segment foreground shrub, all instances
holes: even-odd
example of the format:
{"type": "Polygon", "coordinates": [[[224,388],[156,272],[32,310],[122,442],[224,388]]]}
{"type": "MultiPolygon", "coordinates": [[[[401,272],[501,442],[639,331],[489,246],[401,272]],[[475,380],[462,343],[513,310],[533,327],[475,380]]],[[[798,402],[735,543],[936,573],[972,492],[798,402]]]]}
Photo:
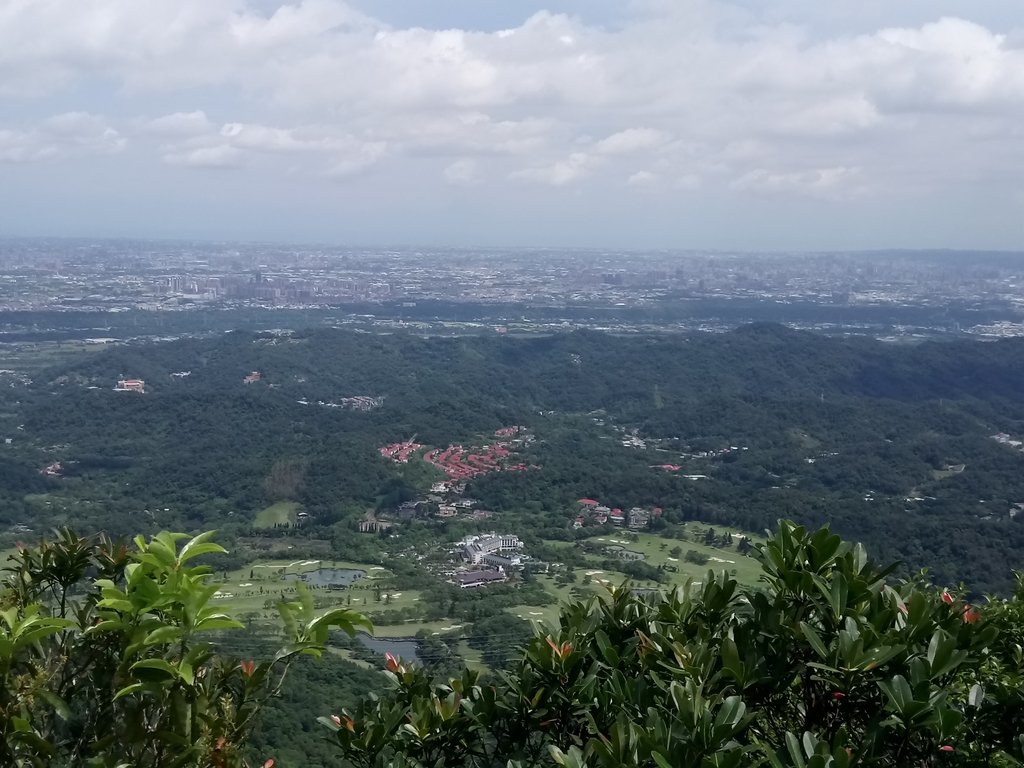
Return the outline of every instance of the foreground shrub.
{"type": "Polygon", "coordinates": [[[316,614],[309,594],[279,606],[284,627],[283,645],[271,660],[257,663],[216,654],[212,637],[244,626],[211,603],[217,587],[208,583],[209,567],[194,564],[195,558],[225,551],[206,533],[190,539],[182,534],[160,533],[148,541],[138,538],[132,547],[114,544],[104,538],[80,538],[65,530],[53,541],[19,549],[5,581],[0,612],[0,766],[205,767],[243,767],[245,746],[262,705],[279,691],[290,663],[299,655],[319,655],[333,626],[351,634],[370,623],[360,615],[342,608],[316,614]]]}
{"type": "Polygon", "coordinates": [[[1024,754],[1024,589],[1011,602],[974,606],[956,594],[931,588],[922,578],[892,585],[887,578],[893,569],[871,562],[861,546],[845,543],[824,529],[813,533],[784,521],[775,536],[758,550],[763,582],[756,589],[743,589],[727,574],[709,572],[703,581],[652,599],[618,587],[605,598],[567,606],[555,631],[539,630],[513,669],[499,681],[488,681],[470,670],[444,684],[435,684],[418,667],[389,658],[392,693],[367,700],[361,707],[321,719],[347,762],[365,768],[392,766],[469,767],[559,765],[575,768],[750,766],[841,768],[852,766],[1018,765],[1024,754]]]}

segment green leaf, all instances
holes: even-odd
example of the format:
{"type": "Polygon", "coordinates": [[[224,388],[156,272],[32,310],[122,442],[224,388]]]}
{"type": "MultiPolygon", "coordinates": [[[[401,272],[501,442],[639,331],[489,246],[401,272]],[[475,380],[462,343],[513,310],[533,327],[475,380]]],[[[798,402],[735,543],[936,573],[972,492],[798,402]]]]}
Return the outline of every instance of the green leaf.
{"type": "Polygon", "coordinates": [[[718,715],[715,719],[715,726],[728,726],[730,730],[734,729],[738,723],[742,720],[746,710],[746,706],[739,696],[730,696],[722,702],[722,708],[718,711],[718,715]]]}
{"type": "Polygon", "coordinates": [[[927,653],[927,658],[931,666],[931,674],[933,678],[941,676],[958,666],[966,658],[966,654],[956,651],[956,640],[943,630],[939,629],[932,636],[927,653]]]}
{"type": "Polygon", "coordinates": [[[174,626],[162,626],[150,632],[142,641],[142,646],[150,646],[162,644],[171,644],[180,640],[184,631],[180,627],[174,626]]]}
{"type": "Polygon", "coordinates": [[[816,631],[805,622],[800,621],[800,629],[814,650],[822,660],[828,660],[829,656],[828,651],[821,638],[816,631]]]}
{"type": "Polygon", "coordinates": [[[969,696],[969,704],[974,708],[980,708],[984,702],[985,694],[984,687],[980,684],[976,684],[970,689],[969,696]]]}
{"type": "Polygon", "coordinates": [[[230,629],[244,629],[245,625],[238,621],[224,614],[217,614],[201,619],[194,628],[195,632],[230,629]]]}
{"type": "Polygon", "coordinates": [[[155,659],[145,659],[134,664],[130,667],[130,671],[138,676],[138,672],[162,672],[167,678],[176,678],[179,676],[178,669],[163,659],[153,658],[155,659]]]}
{"type": "Polygon", "coordinates": [[[337,608],[328,611],[312,619],[307,626],[308,633],[312,634],[323,628],[336,627],[344,631],[351,636],[355,635],[358,627],[372,633],[373,627],[369,619],[357,612],[344,608],[337,608]]]}
{"type": "Polygon", "coordinates": [[[115,701],[123,697],[144,689],[147,686],[143,683],[134,683],[119,690],[115,695],[113,699],[115,701]]]}
{"type": "Polygon", "coordinates": [[[36,694],[54,709],[55,713],[63,720],[67,720],[71,718],[72,713],[66,702],[61,698],[52,692],[45,689],[41,688],[36,690],[36,694]]]}
{"type": "Polygon", "coordinates": [[[209,541],[216,533],[216,531],[208,531],[199,534],[184,545],[177,559],[179,563],[183,564],[195,557],[205,554],[215,553],[220,554],[226,553],[226,550],[221,546],[209,541]]]}
{"type": "Polygon", "coordinates": [[[806,764],[801,747],[800,742],[796,736],[792,732],[787,732],[785,738],[787,749],[794,764],[798,768],[805,768],[806,764]]]}

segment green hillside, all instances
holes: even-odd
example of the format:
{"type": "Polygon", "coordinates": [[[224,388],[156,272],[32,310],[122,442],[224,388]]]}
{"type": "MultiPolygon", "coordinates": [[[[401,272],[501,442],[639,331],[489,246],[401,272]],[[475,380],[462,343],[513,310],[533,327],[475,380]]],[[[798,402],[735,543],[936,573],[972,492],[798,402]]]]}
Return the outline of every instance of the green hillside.
{"type": "Polygon", "coordinates": [[[368,511],[386,513],[421,495],[444,475],[418,458],[403,465],[381,459],[379,446],[415,437],[426,448],[488,444],[497,428],[521,423],[537,438],[518,454],[528,470],[473,477],[465,493],[496,514],[486,522],[440,522],[438,538],[498,526],[546,539],[596,535],[571,531],[576,499],[590,496],[611,507],[663,507],[665,526],[690,521],[760,532],[784,514],[811,525],[827,523],[913,569],[928,566],[937,580],[982,591],[1010,589],[1012,568],[1022,565],[1024,518],[1014,505],[1024,502],[1023,454],[1011,443],[1024,435],[1024,341],[928,343],[896,346],[861,338],[831,338],[759,324],[719,335],[617,336],[588,331],[533,338],[484,337],[430,338],[321,329],[282,335],[235,332],[212,338],[116,346],[36,369],[31,384],[3,391],[1,404],[15,441],[0,452],[0,523],[13,541],[18,525],[38,531],[63,522],[122,534],[136,530],[222,528],[231,536],[284,535],[252,526],[273,522],[265,509],[302,509],[308,516],[295,534],[352,549],[380,550],[353,533],[368,511]],[[112,391],[120,375],[145,379],[146,394],[112,391]],[[382,398],[366,412],[339,406],[343,398],[382,398]],[[64,465],[58,478],[39,475],[54,460],[64,465]],[[245,385],[242,378],[256,369],[261,380],[245,385]]]}

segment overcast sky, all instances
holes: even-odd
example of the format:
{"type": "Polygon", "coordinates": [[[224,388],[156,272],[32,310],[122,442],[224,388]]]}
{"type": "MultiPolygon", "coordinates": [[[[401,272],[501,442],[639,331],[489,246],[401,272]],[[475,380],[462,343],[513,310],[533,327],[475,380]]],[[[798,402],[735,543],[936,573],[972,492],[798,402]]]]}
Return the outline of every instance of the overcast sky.
{"type": "Polygon", "coordinates": [[[0,235],[138,236],[382,244],[527,245],[811,250],[895,247],[1024,249],[1024,8],[1019,0],[633,0],[351,0],[0,0],[0,235]]]}

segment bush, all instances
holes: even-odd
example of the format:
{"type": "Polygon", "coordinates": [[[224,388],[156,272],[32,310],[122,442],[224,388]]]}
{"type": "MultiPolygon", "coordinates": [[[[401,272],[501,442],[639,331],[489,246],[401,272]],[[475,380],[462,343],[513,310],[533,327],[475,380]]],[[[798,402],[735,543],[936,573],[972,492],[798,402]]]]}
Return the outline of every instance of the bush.
{"type": "Polygon", "coordinates": [[[190,539],[184,534],[159,533],[148,541],[138,536],[132,549],[100,537],[84,539],[64,530],[55,541],[17,551],[0,600],[0,766],[179,766],[186,768],[243,766],[247,739],[264,704],[278,692],[291,662],[300,655],[320,655],[332,626],[353,634],[357,627],[371,628],[369,622],[354,612],[339,608],[316,614],[310,593],[301,588],[298,602],[277,604],[285,627],[284,644],[270,662],[243,661],[216,653],[211,638],[244,626],[211,603],[217,587],[207,583],[210,567],[192,564],[195,558],[225,552],[206,532],[190,539]]]}
{"type": "Polygon", "coordinates": [[[696,550],[690,550],[687,551],[684,557],[685,561],[702,566],[707,564],[709,561],[709,557],[696,550]]]}
{"type": "Polygon", "coordinates": [[[413,665],[388,660],[392,694],[321,722],[329,728],[342,756],[354,766],[460,766],[471,767],[560,765],[572,768],[751,766],[832,768],[1018,764],[1024,754],[1024,584],[1014,601],[981,609],[918,579],[890,585],[892,569],[869,561],[862,547],[845,543],[825,529],[812,533],[785,521],[776,535],[756,552],[763,568],[760,589],[743,589],[727,574],[709,572],[698,589],[642,596],[623,586],[606,597],[568,605],[554,630],[537,632],[520,660],[501,680],[484,683],[470,670],[444,684],[436,684],[413,665]]]}

